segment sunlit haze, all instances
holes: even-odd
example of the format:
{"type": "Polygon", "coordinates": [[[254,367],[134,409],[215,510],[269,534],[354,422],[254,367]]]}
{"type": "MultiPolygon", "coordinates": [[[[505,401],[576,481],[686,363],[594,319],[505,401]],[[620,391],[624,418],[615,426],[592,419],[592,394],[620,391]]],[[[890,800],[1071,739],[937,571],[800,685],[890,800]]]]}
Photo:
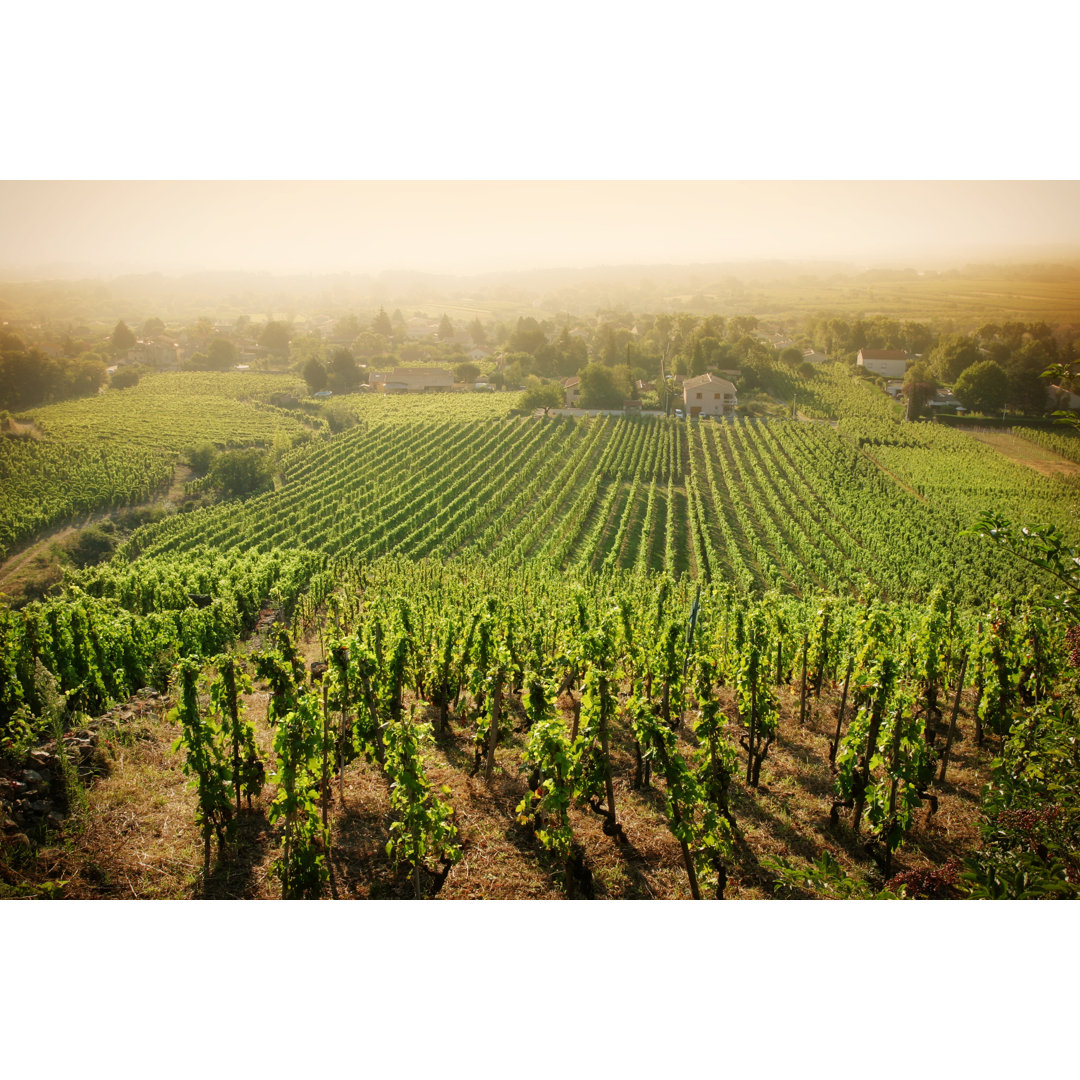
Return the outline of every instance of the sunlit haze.
{"type": "Polygon", "coordinates": [[[1080,252],[1080,183],[1073,181],[564,181],[407,181],[237,181],[57,182],[13,181],[0,183],[0,270],[7,275],[64,276],[156,271],[373,272],[399,270],[468,274],[549,267],[666,263],[677,264],[766,259],[841,260],[869,265],[927,266],[980,258],[1067,256],[1080,252]]]}

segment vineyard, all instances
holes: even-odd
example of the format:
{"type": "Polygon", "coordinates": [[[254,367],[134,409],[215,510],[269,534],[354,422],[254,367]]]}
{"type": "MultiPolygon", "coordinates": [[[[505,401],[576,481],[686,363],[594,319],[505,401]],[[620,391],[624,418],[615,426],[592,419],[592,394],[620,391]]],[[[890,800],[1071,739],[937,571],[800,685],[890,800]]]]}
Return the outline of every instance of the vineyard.
{"type": "MultiPolygon", "coordinates": [[[[59,879],[70,896],[672,897],[1077,895],[1075,718],[1076,490],[1072,478],[1040,476],[954,429],[899,423],[886,397],[836,369],[787,385],[807,420],[678,421],[661,417],[513,417],[491,399],[444,397],[407,405],[345,398],[360,422],[334,437],[322,430],[280,454],[275,490],[171,516],[138,529],[110,561],[67,573],[62,593],[0,612],[0,731],[8,759],[34,752],[53,769],[8,782],[8,806],[54,803],[84,830],[44,871],[20,848],[3,864],[6,887],[32,895],[59,879]],[[141,852],[161,838],[163,864],[134,863],[107,823],[135,812],[141,852]],[[85,733],[135,709],[132,740],[88,745],[85,733]],[[1041,528],[1020,534],[1005,519],[1041,528]]],[[[226,396],[219,383],[206,391],[236,414],[183,415],[155,442],[134,414],[113,440],[120,456],[153,445],[164,462],[199,435],[238,445],[311,430],[300,414],[226,396]]],[[[78,447],[90,420],[40,410],[39,426],[78,447]]]]}
{"type": "Polygon", "coordinates": [[[145,502],[169,484],[178,455],[195,443],[206,440],[224,447],[270,445],[279,433],[292,438],[321,423],[268,404],[270,394],[295,389],[296,381],[288,377],[238,373],[225,374],[187,373],[150,376],[132,388],[43,407],[26,415],[27,429],[19,435],[0,435],[0,557],[13,546],[44,529],[94,511],[145,502]]]}
{"type": "Polygon", "coordinates": [[[673,420],[603,416],[591,419],[541,418],[364,425],[312,450],[305,447],[283,462],[283,486],[239,505],[223,504],[142,528],[126,547],[128,557],[179,557],[205,550],[270,552],[282,546],[367,559],[390,553],[444,559],[470,553],[535,561],[560,569],[633,569],[728,583],[748,597],[773,589],[801,596],[818,592],[922,599],[939,584],[965,604],[986,602],[1001,589],[1022,596],[1034,583],[1029,573],[964,534],[980,511],[992,507],[1069,527],[1071,484],[1034,476],[970,439],[953,457],[946,451],[965,436],[948,430],[944,446],[916,446],[904,459],[875,444],[872,455],[855,440],[825,424],[756,420],[690,425],[673,420]],[[927,472],[931,458],[941,459],[940,476],[927,472]]]}

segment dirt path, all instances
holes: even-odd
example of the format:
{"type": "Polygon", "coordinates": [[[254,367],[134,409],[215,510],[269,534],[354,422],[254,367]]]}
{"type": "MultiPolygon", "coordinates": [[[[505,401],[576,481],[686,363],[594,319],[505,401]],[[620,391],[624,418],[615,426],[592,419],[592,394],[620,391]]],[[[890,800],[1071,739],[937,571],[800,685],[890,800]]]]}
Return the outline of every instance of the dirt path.
{"type": "Polygon", "coordinates": [[[967,433],[973,438],[995,449],[1005,457],[1014,463],[1028,467],[1048,477],[1065,476],[1073,478],[1080,477],[1080,465],[1073,462],[1045,448],[1018,437],[1010,432],[983,430],[972,430],[967,433]]]}
{"type": "Polygon", "coordinates": [[[0,433],[21,436],[26,436],[39,442],[45,438],[44,434],[34,421],[21,422],[9,416],[0,427],[0,433]]]}

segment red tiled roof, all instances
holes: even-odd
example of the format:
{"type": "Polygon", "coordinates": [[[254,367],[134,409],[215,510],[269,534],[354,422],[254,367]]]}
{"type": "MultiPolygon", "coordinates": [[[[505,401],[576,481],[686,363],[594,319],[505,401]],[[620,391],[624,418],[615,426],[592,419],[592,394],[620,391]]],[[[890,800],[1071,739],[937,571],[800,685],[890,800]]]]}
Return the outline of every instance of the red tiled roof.
{"type": "Polygon", "coordinates": [[[859,355],[864,359],[893,360],[906,360],[908,355],[906,351],[902,350],[865,349],[860,350],[859,355]]]}

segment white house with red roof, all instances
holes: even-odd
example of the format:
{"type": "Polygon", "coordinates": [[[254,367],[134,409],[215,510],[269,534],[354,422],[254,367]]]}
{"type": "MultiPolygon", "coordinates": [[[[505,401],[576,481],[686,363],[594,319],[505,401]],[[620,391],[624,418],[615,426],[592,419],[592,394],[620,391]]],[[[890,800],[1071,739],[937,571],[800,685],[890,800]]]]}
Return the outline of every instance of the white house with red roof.
{"type": "Polygon", "coordinates": [[[682,387],[686,416],[708,415],[713,416],[733,416],[737,405],[736,386],[729,381],[717,377],[709,373],[685,380],[682,387]]]}
{"type": "Polygon", "coordinates": [[[903,350],[888,350],[863,348],[858,352],[857,365],[874,374],[880,375],[888,379],[903,378],[906,372],[908,353],[903,350]]]}

